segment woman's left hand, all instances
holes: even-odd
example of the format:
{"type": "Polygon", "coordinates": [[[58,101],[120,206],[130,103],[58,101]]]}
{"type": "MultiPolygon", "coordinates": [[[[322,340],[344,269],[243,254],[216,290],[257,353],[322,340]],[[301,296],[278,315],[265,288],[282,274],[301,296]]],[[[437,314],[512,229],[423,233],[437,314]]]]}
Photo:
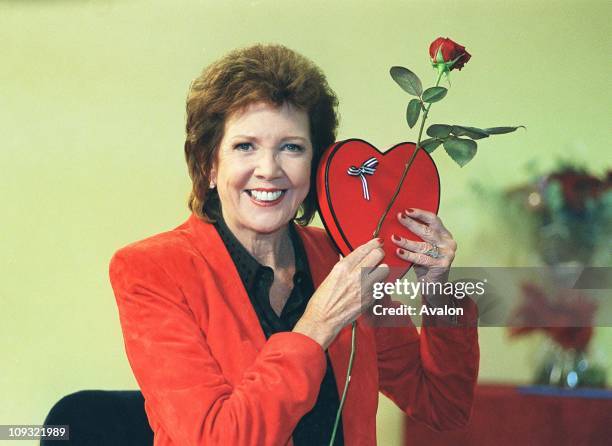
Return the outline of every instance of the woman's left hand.
{"type": "Polygon", "coordinates": [[[393,234],[392,239],[393,243],[398,246],[396,253],[400,258],[412,262],[418,280],[428,282],[445,282],[448,278],[449,270],[455,256],[457,245],[451,234],[444,226],[440,218],[434,213],[420,209],[414,208],[398,214],[397,217],[401,224],[423,240],[419,241],[408,240],[399,234],[393,234]]]}

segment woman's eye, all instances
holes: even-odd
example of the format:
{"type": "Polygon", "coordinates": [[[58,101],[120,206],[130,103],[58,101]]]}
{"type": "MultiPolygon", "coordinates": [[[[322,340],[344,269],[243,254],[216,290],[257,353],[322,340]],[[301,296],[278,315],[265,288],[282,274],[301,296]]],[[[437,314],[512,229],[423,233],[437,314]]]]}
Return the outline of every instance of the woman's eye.
{"type": "Polygon", "coordinates": [[[250,143],[238,143],[240,144],[236,144],[234,148],[238,150],[244,151],[248,151],[252,149],[252,144],[250,143]]]}
{"type": "Polygon", "coordinates": [[[286,150],[290,152],[301,152],[305,149],[301,146],[296,144],[292,144],[288,143],[290,144],[286,144],[282,147],[286,150]]]}

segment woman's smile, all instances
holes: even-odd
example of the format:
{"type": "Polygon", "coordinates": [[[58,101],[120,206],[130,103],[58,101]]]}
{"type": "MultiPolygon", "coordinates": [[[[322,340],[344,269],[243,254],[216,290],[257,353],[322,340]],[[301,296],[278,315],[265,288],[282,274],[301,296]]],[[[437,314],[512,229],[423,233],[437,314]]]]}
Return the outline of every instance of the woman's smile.
{"type": "Polygon", "coordinates": [[[245,191],[251,198],[254,203],[259,206],[273,206],[281,202],[285,195],[287,189],[262,189],[258,188],[245,191]]]}

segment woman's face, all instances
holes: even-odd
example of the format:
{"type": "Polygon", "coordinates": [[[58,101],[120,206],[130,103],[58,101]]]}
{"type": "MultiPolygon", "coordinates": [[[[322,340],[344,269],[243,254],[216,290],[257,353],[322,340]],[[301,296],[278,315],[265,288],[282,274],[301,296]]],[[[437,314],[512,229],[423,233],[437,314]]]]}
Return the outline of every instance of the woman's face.
{"type": "Polygon", "coordinates": [[[226,118],[224,133],[212,171],[212,178],[218,190],[224,218],[233,231],[263,233],[272,233],[286,225],[294,216],[309,191],[311,164],[313,150],[310,138],[309,120],[307,113],[288,104],[279,107],[263,102],[257,102],[226,118]]]}

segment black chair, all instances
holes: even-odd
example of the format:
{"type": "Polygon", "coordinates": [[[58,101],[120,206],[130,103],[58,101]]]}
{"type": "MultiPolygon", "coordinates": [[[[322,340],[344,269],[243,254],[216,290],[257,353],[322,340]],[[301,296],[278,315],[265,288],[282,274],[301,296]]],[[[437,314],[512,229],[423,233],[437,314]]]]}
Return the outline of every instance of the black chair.
{"type": "Polygon", "coordinates": [[[59,441],[41,439],[40,446],[70,445],[87,446],[118,445],[141,446],[153,446],[153,433],[149,425],[144,408],[144,399],[140,391],[116,391],[84,390],[65,396],[55,404],[45,419],[44,425],[69,425],[69,441],[59,441]]]}

